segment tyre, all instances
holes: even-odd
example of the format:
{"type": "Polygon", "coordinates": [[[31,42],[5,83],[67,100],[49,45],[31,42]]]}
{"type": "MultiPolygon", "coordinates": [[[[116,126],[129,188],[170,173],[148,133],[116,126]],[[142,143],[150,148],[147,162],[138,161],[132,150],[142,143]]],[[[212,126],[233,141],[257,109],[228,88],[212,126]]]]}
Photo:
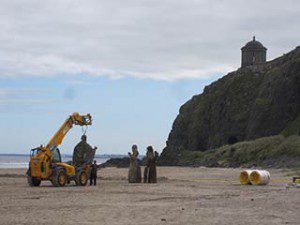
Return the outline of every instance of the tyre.
{"type": "Polygon", "coordinates": [[[86,171],[83,170],[79,171],[76,175],[75,182],[77,186],[86,186],[88,181],[88,176],[86,171]]]}
{"type": "Polygon", "coordinates": [[[40,186],[41,182],[41,180],[37,178],[29,176],[27,176],[27,180],[29,185],[33,187],[35,187],[40,186]]]}
{"type": "Polygon", "coordinates": [[[53,185],[53,186],[57,187],[61,187],[65,186],[65,185],[67,182],[67,176],[65,170],[61,168],[59,168],[55,170],[51,179],[51,181],[53,185]]]}

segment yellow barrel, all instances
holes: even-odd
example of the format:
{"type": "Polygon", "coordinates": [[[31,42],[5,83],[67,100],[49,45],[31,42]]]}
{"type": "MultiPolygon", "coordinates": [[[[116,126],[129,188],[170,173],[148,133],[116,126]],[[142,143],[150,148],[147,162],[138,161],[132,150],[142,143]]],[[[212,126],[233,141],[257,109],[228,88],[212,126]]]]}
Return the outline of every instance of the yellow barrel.
{"type": "Polygon", "coordinates": [[[254,185],[265,185],[269,183],[270,179],[270,173],[268,171],[264,170],[255,170],[251,172],[250,177],[250,182],[254,185]]]}
{"type": "Polygon", "coordinates": [[[245,170],[241,171],[239,179],[240,179],[240,183],[244,185],[248,185],[251,184],[250,179],[250,174],[254,171],[252,170],[245,170]]]}

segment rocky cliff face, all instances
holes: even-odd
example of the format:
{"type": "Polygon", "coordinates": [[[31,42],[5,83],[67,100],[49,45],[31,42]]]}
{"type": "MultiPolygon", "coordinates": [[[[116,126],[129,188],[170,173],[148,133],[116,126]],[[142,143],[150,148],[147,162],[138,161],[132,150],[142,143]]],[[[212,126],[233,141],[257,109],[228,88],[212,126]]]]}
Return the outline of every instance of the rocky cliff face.
{"type": "MultiPolygon", "coordinates": [[[[224,145],[246,140],[252,140],[257,138],[279,134],[288,126],[300,116],[300,46],[294,50],[287,54],[263,65],[246,67],[230,73],[205,88],[202,94],[194,96],[180,108],[179,114],[175,120],[167,142],[167,146],[162,152],[160,160],[161,164],[168,165],[177,165],[182,152],[187,151],[204,151],[224,145]]],[[[300,128],[296,131],[300,132],[300,128]]]]}

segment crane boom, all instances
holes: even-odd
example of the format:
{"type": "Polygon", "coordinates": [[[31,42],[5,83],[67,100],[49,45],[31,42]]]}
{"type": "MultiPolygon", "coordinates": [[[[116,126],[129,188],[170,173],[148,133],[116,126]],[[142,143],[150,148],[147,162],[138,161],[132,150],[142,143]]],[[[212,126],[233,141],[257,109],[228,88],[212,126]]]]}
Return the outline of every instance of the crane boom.
{"type": "Polygon", "coordinates": [[[55,149],[61,144],[63,139],[68,132],[73,126],[74,125],[84,126],[91,125],[92,123],[92,119],[90,114],[82,115],[80,115],[80,114],[76,112],[71,115],[66,120],[61,126],[59,129],[50,140],[46,146],[45,149],[51,151],[55,149]]]}

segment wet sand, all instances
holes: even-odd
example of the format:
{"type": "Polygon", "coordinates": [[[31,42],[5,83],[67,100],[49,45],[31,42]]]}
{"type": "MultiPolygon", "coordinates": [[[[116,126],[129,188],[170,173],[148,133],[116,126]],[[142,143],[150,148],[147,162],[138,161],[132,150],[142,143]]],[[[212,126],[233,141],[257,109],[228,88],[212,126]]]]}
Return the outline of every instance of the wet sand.
{"type": "Polygon", "coordinates": [[[258,224],[263,225],[278,224],[300,224],[300,188],[286,188],[286,182],[290,182],[291,178],[288,171],[270,170],[272,181],[268,186],[243,186],[238,183],[239,169],[202,168],[158,167],[158,184],[129,184],[126,179],[128,169],[106,168],[99,171],[98,186],[75,187],[72,182],[69,186],[61,188],[53,188],[50,182],[43,182],[41,187],[34,188],[28,186],[23,169],[0,169],[0,224],[107,224],[111,225],[122,224],[150,225],[169,224],[203,224],[207,225],[216,224],[258,224]]]}

